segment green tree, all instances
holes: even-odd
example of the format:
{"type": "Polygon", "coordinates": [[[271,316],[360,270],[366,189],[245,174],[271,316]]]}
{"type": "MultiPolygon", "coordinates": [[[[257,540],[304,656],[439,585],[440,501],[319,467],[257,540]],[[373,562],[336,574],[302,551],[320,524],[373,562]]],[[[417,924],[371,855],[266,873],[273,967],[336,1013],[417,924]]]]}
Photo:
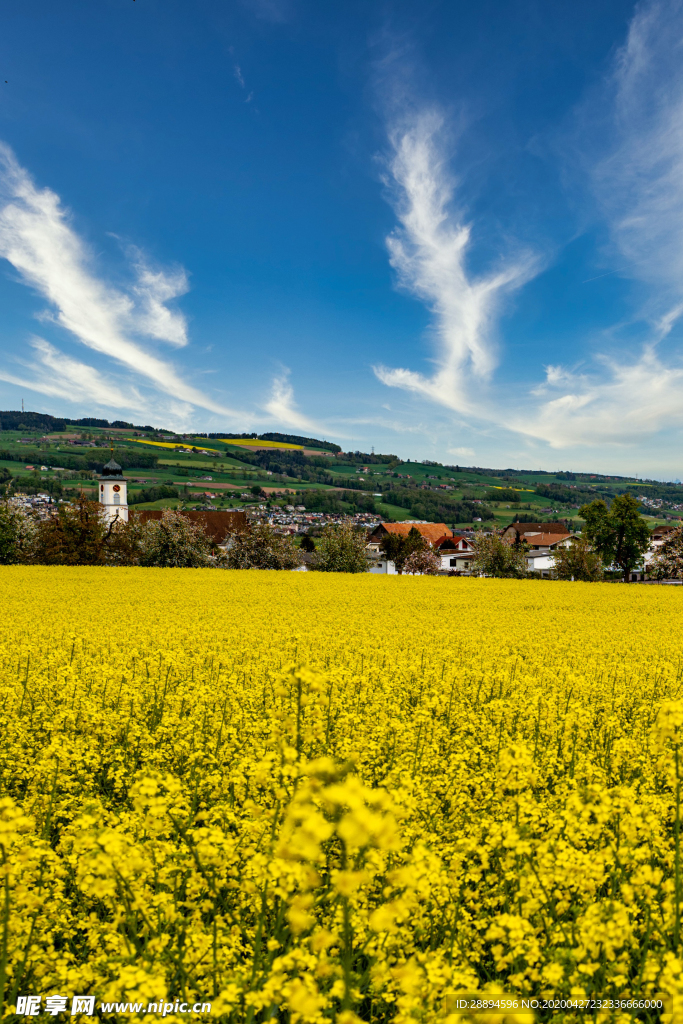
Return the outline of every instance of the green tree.
{"type": "Polygon", "coordinates": [[[683,523],[672,531],[647,566],[648,575],[655,580],[667,579],[683,579],[683,523]]]}
{"type": "Polygon", "coordinates": [[[519,493],[513,488],[500,488],[498,489],[491,489],[484,494],[484,500],[489,501],[518,503],[520,499],[519,493]]]}
{"type": "Polygon", "coordinates": [[[328,527],[324,530],[311,567],[316,571],[353,573],[366,572],[368,568],[368,555],[366,546],[367,542],[365,532],[358,532],[349,524],[328,527]]]}
{"type": "Polygon", "coordinates": [[[403,573],[406,560],[412,553],[424,551],[429,548],[429,544],[416,528],[412,527],[407,536],[391,532],[385,534],[380,543],[380,548],[386,559],[393,562],[398,573],[403,573]]]}
{"type": "Polygon", "coordinates": [[[523,546],[505,543],[498,534],[485,535],[480,533],[473,541],[473,547],[475,556],[472,563],[472,568],[475,574],[505,578],[523,578],[527,576],[526,551],[523,546]]]}
{"type": "Polygon", "coordinates": [[[555,563],[551,574],[553,579],[560,580],[569,580],[589,582],[596,582],[604,579],[603,567],[601,557],[591,546],[587,539],[581,538],[566,547],[561,547],[555,550],[555,563]]]}
{"type": "Polygon", "coordinates": [[[223,563],[228,569],[258,569],[291,570],[301,565],[303,560],[301,550],[296,548],[291,537],[276,534],[267,524],[254,523],[250,530],[233,536],[223,563]]]}
{"type": "Polygon", "coordinates": [[[313,538],[309,534],[305,534],[301,537],[300,544],[300,548],[303,552],[310,553],[315,552],[316,548],[313,538]]]}
{"type": "Polygon", "coordinates": [[[638,502],[628,492],[614,497],[609,507],[601,498],[579,508],[579,514],[585,523],[583,534],[602,559],[604,565],[616,564],[623,574],[624,581],[628,583],[630,573],[639,563],[649,544],[650,535],[648,525],[641,515],[638,502]]]}

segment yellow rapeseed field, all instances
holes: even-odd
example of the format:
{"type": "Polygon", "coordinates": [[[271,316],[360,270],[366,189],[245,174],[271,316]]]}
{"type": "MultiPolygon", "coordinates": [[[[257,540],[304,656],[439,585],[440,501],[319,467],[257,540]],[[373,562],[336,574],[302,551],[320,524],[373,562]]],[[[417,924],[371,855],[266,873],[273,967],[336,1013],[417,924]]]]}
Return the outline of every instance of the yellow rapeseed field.
{"type": "MultiPolygon", "coordinates": [[[[97,1010],[106,1020],[155,1019],[183,1004],[199,1007],[189,1019],[255,1023],[448,1022],[466,1020],[464,997],[523,997],[539,1003],[565,1004],[557,1020],[632,1021],[635,1004],[683,994],[679,831],[683,714],[683,592],[679,588],[244,571],[9,567],[0,569],[3,617],[0,626],[0,988],[10,1009],[20,997],[92,994],[99,1004],[127,1000],[139,1009],[97,1010]]],[[[639,1009],[639,1020],[659,1020],[659,1011],[639,1009]]]]}

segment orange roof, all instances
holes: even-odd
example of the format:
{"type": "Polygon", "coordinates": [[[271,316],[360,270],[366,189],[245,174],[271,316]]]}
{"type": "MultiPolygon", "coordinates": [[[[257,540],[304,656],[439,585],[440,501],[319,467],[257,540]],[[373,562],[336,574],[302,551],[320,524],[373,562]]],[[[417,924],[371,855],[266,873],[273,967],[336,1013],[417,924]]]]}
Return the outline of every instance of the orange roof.
{"type": "Polygon", "coordinates": [[[433,544],[445,537],[452,537],[452,532],[445,524],[419,523],[381,523],[373,532],[373,534],[384,532],[397,534],[402,536],[406,536],[410,533],[411,529],[416,529],[420,535],[433,544]]]}
{"type": "Polygon", "coordinates": [[[545,547],[555,545],[561,541],[572,535],[567,532],[563,534],[555,533],[542,533],[529,535],[521,538],[529,545],[545,547]]]}

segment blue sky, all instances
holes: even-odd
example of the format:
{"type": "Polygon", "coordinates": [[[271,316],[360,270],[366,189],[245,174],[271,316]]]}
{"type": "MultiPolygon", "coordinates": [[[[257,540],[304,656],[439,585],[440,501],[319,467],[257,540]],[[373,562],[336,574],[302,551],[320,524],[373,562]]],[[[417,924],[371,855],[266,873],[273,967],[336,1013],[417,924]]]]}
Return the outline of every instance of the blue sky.
{"type": "Polygon", "coordinates": [[[0,63],[0,404],[74,416],[92,414],[199,430],[285,430],[336,439],[343,446],[476,465],[587,469],[679,477],[683,415],[683,3],[481,2],[320,3],[307,0],[64,0],[28,0],[4,11],[0,63]]]}

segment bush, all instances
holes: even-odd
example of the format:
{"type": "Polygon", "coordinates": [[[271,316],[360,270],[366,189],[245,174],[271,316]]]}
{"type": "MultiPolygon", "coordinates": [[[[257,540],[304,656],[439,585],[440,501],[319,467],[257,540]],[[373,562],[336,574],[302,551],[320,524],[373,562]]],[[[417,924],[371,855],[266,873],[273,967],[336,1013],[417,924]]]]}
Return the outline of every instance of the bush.
{"type": "Polygon", "coordinates": [[[30,554],[36,525],[34,518],[21,509],[2,501],[0,505],[0,565],[18,564],[27,560],[30,554]]]}
{"type": "Polygon", "coordinates": [[[586,539],[581,538],[567,547],[555,549],[555,563],[551,574],[553,579],[592,582],[604,580],[604,572],[601,558],[598,553],[593,550],[586,539]]]}
{"type": "Polygon", "coordinates": [[[524,578],[527,574],[527,567],[525,554],[523,546],[506,544],[499,535],[493,534],[488,536],[482,535],[476,537],[473,544],[475,555],[472,565],[473,573],[481,575],[508,578],[524,578]]]}
{"type": "Polygon", "coordinates": [[[329,527],[324,530],[320,544],[316,552],[312,567],[315,571],[353,573],[366,572],[368,567],[368,558],[365,532],[357,532],[348,523],[343,525],[329,527]]]}
{"type": "Polygon", "coordinates": [[[301,551],[295,547],[291,538],[276,534],[267,524],[254,524],[248,533],[234,535],[224,561],[225,566],[230,569],[258,569],[291,570],[301,565],[303,560],[301,551]]]}
{"type": "Polygon", "coordinates": [[[151,520],[142,527],[140,539],[140,565],[174,568],[207,567],[215,564],[210,557],[210,543],[201,525],[193,522],[186,516],[172,510],[165,509],[160,520],[151,520]]]}
{"type": "Polygon", "coordinates": [[[436,554],[430,549],[425,549],[420,551],[415,551],[406,558],[403,569],[404,574],[415,575],[437,575],[441,566],[440,560],[436,554]]]}
{"type": "Polygon", "coordinates": [[[393,562],[398,573],[402,574],[407,560],[412,554],[425,552],[430,546],[414,526],[406,536],[391,532],[384,535],[380,543],[380,547],[385,558],[393,562]]]}
{"type": "Polygon", "coordinates": [[[655,580],[667,579],[683,579],[683,524],[672,531],[647,566],[648,575],[655,580]]]}

